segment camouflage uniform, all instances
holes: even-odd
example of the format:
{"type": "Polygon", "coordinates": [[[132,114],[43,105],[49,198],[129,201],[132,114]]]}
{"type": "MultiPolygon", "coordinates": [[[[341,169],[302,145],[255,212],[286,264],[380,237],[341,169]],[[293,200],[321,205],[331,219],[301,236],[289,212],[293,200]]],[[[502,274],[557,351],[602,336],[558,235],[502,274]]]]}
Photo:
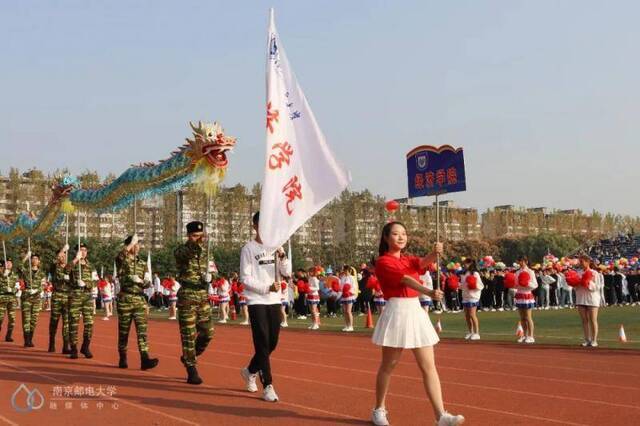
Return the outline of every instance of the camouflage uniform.
{"type": "Polygon", "coordinates": [[[135,324],[137,335],[139,353],[148,353],[147,330],[147,319],[146,315],[147,301],[143,290],[151,285],[150,281],[136,283],[134,280],[136,276],[142,280],[147,266],[145,262],[136,256],[128,254],[125,248],[116,257],[117,273],[120,278],[120,289],[117,306],[119,332],[118,335],[118,349],[120,353],[126,353],[127,350],[128,338],[132,320],[135,324]]]}
{"type": "Polygon", "coordinates": [[[92,336],[93,324],[94,319],[92,291],[95,286],[95,282],[96,274],[89,262],[85,258],[85,263],[81,265],[80,272],[77,264],[71,267],[71,289],[69,299],[69,339],[72,347],[77,349],[79,324],[81,314],[83,318],[83,346],[89,342],[92,336]],[[77,284],[80,279],[85,283],[85,287],[81,287],[77,284]]]}
{"type": "MultiPolygon", "coordinates": [[[[50,347],[54,345],[59,320],[62,319],[62,333],[65,350],[62,352],[67,354],[69,343],[69,311],[70,307],[71,273],[71,268],[70,263],[64,266],[57,262],[51,266],[50,271],[51,278],[53,285],[51,312],[49,329],[50,341],[50,347]]],[[[51,351],[55,351],[54,346],[51,351]]]]}
{"type": "Polygon", "coordinates": [[[33,269],[29,273],[29,267],[19,272],[21,280],[23,280],[25,287],[22,291],[21,300],[22,325],[24,334],[30,336],[29,343],[33,335],[36,327],[39,314],[42,308],[42,301],[43,281],[46,280],[46,274],[43,268],[33,269]]]}
{"type": "Polygon", "coordinates": [[[8,322],[7,333],[4,341],[12,341],[12,333],[15,323],[15,311],[17,303],[15,284],[18,280],[18,276],[12,270],[8,274],[0,273],[0,328],[6,313],[8,317],[8,322]]]}
{"type": "Polygon", "coordinates": [[[177,248],[174,253],[178,271],[177,278],[181,286],[177,294],[178,318],[179,322],[183,353],[182,362],[187,367],[192,367],[196,365],[196,356],[202,354],[213,337],[214,330],[211,321],[211,307],[208,301],[208,284],[203,277],[207,271],[207,260],[200,245],[189,241],[177,248]]]}

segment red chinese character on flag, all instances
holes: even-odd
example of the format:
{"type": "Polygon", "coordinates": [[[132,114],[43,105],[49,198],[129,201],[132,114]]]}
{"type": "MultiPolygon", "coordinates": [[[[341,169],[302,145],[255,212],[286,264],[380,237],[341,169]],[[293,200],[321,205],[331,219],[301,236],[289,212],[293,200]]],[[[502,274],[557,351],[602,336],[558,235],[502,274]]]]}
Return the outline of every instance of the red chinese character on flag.
{"type": "Polygon", "coordinates": [[[286,205],[286,209],[289,216],[291,216],[293,212],[291,205],[295,199],[304,199],[301,190],[301,185],[298,180],[298,176],[294,176],[294,177],[290,179],[284,187],[283,186],[282,193],[286,195],[287,200],[286,205]]]}
{"type": "Polygon", "coordinates": [[[435,178],[434,177],[434,173],[430,171],[430,172],[425,173],[426,186],[429,188],[433,188],[434,186],[434,182],[435,178]]]}
{"type": "Polygon", "coordinates": [[[279,111],[277,110],[271,110],[271,102],[268,102],[267,107],[267,111],[266,126],[271,134],[274,130],[273,127],[272,122],[279,122],[279,111]]]}
{"type": "Polygon", "coordinates": [[[438,169],[436,172],[436,182],[438,186],[443,186],[445,183],[445,170],[443,169],[438,169]]]}
{"type": "Polygon", "coordinates": [[[277,151],[277,154],[270,154],[268,165],[271,170],[279,169],[282,167],[282,163],[290,164],[290,158],[293,154],[293,150],[289,143],[285,141],[284,143],[277,143],[272,146],[272,151],[277,151]]]}
{"type": "Polygon", "coordinates": [[[416,174],[414,180],[414,187],[417,189],[424,189],[424,177],[423,175],[419,173],[420,174],[416,174]]]}
{"type": "Polygon", "coordinates": [[[452,185],[457,184],[457,171],[455,167],[451,167],[447,169],[447,183],[448,185],[452,185]]]}

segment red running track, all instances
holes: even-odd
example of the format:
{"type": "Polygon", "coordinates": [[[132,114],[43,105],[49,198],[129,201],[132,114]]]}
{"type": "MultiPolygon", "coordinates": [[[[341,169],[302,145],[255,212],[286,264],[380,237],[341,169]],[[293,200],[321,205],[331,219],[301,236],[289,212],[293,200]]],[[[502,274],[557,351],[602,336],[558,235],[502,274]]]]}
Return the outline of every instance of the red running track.
{"type": "MultiPolygon", "coordinates": [[[[95,358],[70,360],[59,354],[47,354],[49,316],[42,313],[37,329],[34,348],[23,348],[21,332],[16,334],[14,343],[0,342],[0,424],[38,425],[135,424],[172,425],[186,424],[247,425],[258,422],[268,425],[367,424],[374,399],[375,374],[379,360],[379,351],[366,336],[291,330],[283,330],[279,346],[272,358],[275,387],[281,399],[279,403],[268,403],[243,390],[239,369],[247,364],[252,350],[249,327],[217,326],[213,343],[199,361],[199,371],[206,384],[199,386],[186,385],[184,369],[178,359],[181,351],[177,323],[167,321],[149,321],[151,354],[160,358],[160,365],[152,371],[140,372],[135,336],[130,336],[129,370],[117,369],[117,320],[103,321],[97,317],[92,347],[95,358]],[[45,397],[43,407],[25,413],[16,411],[12,405],[12,395],[23,382],[29,390],[38,389],[45,397]],[[100,398],[79,395],[92,390],[97,393],[100,387],[106,394],[100,398]]],[[[450,411],[464,414],[469,425],[635,425],[640,414],[640,352],[475,342],[445,341],[436,346],[436,360],[442,382],[445,404],[450,411]]],[[[405,353],[392,378],[388,407],[392,425],[416,425],[433,424],[433,414],[424,392],[418,370],[410,353],[405,353]]],[[[26,396],[19,393],[15,400],[18,408],[26,408],[26,396]]]]}

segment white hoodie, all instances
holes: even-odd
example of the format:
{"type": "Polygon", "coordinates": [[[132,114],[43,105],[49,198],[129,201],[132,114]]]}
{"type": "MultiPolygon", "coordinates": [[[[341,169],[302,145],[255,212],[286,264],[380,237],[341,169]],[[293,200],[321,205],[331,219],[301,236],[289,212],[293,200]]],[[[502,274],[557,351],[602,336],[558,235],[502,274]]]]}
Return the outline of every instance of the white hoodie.
{"type": "MultiPolygon", "coordinates": [[[[274,253],[267,252],[263,245],[252,239],[242,248],[240,258],[240,273],[239,281],[245,285],[245,294],[248,305],[266,305],[281,304],[281,293],[279,288],[277,292],[270,292],[269,288],[275,282],[274,253]]],[[[289,271],[289,259],[279,260],[279,270],[281,275],[288,275],[289,271]]]]}

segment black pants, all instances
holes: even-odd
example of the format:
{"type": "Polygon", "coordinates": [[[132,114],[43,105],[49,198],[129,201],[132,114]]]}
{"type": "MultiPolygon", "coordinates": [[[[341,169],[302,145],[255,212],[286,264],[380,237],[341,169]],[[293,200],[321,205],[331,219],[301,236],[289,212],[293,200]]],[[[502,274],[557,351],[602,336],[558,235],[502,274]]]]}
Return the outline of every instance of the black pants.
{"type": "Polygon", "coordinates": [[[272,380],[269,356],[275,349],[277,345],[279,336],[281,319],[280,315],[281,309],[281,304],[275,304],[273,305],[249,305],[248,309],[255,353],[251,360],[248,368],[249,372],[253,374],[260,373],[260,378],[264,387],[271,384],[272,380]]]}
{"type": "Polygon", "coordinates": [[[327,314],[336,314],[337,312],[337,306],[336,299],[334,298],[329,297],[326,301],[327,307],[327,314]]]}

